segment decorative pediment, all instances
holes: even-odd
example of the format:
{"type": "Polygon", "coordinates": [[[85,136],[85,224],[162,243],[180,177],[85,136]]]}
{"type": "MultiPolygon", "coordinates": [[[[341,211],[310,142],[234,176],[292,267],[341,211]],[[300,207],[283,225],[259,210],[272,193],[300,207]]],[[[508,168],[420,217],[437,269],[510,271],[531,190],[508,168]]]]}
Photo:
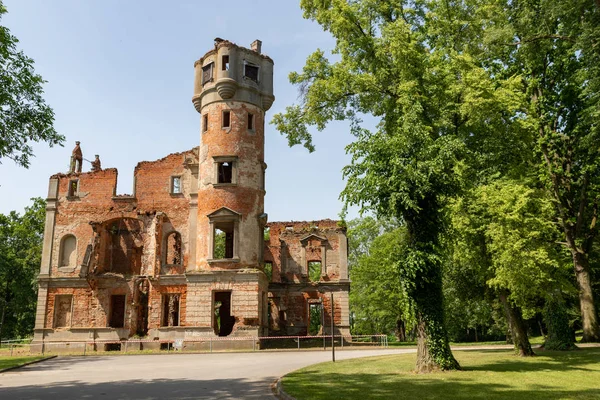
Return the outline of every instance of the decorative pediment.
{"type": "Polygon", "coordinates": [[[327,241],[327,238],[323,237],[313,233],[311,233],[307,235],[300,239],[300,243],[301,241],[302,245],[306,245],[310,240],[317,240],[321,241],[322,244],[327,241]]]}
{"type": "Polygon", "coordinates": [[[234,211],[226,207],[223,207],[219,209],[206,216],[212,221],[226,220],[229,221],[234,220],[238,220],[241,218],[241,214],[234,211]]]}

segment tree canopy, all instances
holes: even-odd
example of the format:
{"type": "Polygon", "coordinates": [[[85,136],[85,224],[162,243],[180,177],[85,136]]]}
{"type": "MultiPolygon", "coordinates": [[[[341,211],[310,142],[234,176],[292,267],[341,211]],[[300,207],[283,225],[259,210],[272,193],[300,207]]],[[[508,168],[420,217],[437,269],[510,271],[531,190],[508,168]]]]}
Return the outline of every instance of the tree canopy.
{"type": "Polygon", "coordinates": [[[36,279],[41,260],[42,240],[45,222],[45,202],[39,198],[35,198],[32,205],[25,208],[25,212],[21,215],[13,211],[7,215],[0,214],[0,338],[16,338],[30,335],[34,326],[36,307],[36,279]]]}
{"type": "MultiPolygon", "coordinates": [[[[54,128],[54,112],[45,102],[42,96],[44,79],[39,75],[33,69],[34,61],[22,52],[17,50],[18,39],[10,33],[9,29],[4,26],[0,26],[0,163],[3,158],[11,159],[18,165],[28,167],[30,163],[30,158],[33,154],[32,142],[46,142],[51,146],[64,143],[64,136],[58,134],[54,128]]],[[[7,11],[0,0],[0,19],[7,11]]]]}

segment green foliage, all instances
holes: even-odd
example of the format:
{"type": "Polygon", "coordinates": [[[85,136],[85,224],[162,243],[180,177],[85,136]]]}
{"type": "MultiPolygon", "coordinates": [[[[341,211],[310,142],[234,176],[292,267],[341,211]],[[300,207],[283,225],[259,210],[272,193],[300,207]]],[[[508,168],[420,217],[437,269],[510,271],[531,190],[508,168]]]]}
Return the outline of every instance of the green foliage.
{"type": "Polygon", "coordinates": [[[311,261],[309,262],[308,263],[308,277],[311,282],[319,282],[321,277],[321,269],[322,269],[320,261],[316,262],[317,261],[311,261]]]}
{"type": "MultiPolygon", "coordinates": [[[[402,286],[399,270],[399,266],[403,264],[407,253],[407,237],[406,228],[399,227],[391,231],[383,233],[373,239],[368,249],[358,256],[350,272],[352,284],[350,295],[350,307],[354,317],[354,334],[371,334],[375,333],[386,334],[394,331],[398,320],[403,320],[414,326],[414,315],[410,315],[406,293],[402,286]]],[[[378,229],[372,229],[375,221],[369,217],[361,221],[351,221],[350,226],[358,227],[348,231],[350,247],[358,247],[352,242],[358,238],[364,237],[366,233],[378,231],[378,229]],[[363,231],[360,226],[367,227],[367,232],[363,231]]]]}
{"type": "Polygon", "coordinates": [[[14,211],[7,215],[0,214],[0,308],[3,321],[0,316],[0,338],[16,338],[28,336],[33,332],[36,308],[36,278],[41,260],[42,240],[45,221],[45,202],[39,198],[35,198],[32,205],[25,208],[24,214],[20,215],[14,211]]]}
{"type": "Polygon", "coordinates": [[[309,304],[309,326],[308,331],[309,335],[316,335],[321,332],[323,316],[323,306],[321,302],[317,304],[309,304]]]}
{"type": "Polygon", "coordinates": [[[545,350],[572,350],[576,348],[575,343],[575,337],[574,332],[569,323],[569,316],[565,302],[559,292],[556,292],[547,298],[544,308],[544,317],[548,331],[547,338],[543,345],[545,350]]]}
{"type": "Polygon", "coordinates": [[[214,234],[214,242],[213,259],[224,259],[226,254],[226,233],[220,230],[216,230],[214,234]]]}
{"type": "MultiPolygon", "coordinates": [[[[539,300],[558,288],[573,292],[569,277],[568,255],[556,243],[561,235],[553,222],[554,210],[553,203],[545,191],[529,187],[525,181],[517,181],[505,179],[498,179],[488,184],[477,187],[452,204],[453,236],[455,243],[453,257],[454,268],[480,287],[484,285],[494,290],[505,289],[510,292],[510,300],[522,310],[525,318],[529,318],[539,311],[538,304],[539,300]]],[[[455,278],[461,279],[454,273],[455,278]]]]}
{"type": "Polygon", "coordinates": [[[264,271],[267,277],[269,283],[270,282],[272,281],[273,267],[271,262],[268,262],[264,264],[264,271]]]}
{"type": "MultiPolygon", "coordinates": [[[[54,119],[54,113],[42,98],[44,81],[40,75],[35,74],[33,67],[34,61],[22,52],[17,50],[18,39],[10,34],[8,28],[0,25],[0,107],[2,111],[0,115],[0,160],[5,157],[14,160],[19,166],[29,167],[29,160],[33,153],[31,142],[47,142],[51,147],[57,144],[61,145],[64,141],[64,136],[58,134],[53,127],[54,119]]],[[[7,11],[0,0],[0,17],[7,11]]]]}

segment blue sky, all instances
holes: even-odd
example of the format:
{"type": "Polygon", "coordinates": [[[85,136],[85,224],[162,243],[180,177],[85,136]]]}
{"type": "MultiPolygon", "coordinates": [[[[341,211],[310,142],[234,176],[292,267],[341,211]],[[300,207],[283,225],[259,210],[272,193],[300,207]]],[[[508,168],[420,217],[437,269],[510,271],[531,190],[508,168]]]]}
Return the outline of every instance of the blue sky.
{"type": "MultiPolygon", "coordinates": [[[[159,159],[170,153],[187,150],[199,144],[200,117],[191,103],[193,87],[193,63],[212,47],[214,37],[221,37],[246,47],[255,39],[263,40],[262,51],[275,61],[275,102],[267,115],[267,120],[298,99],[297,90],[287,80],[288,72],[301,70],[307,56],[317,48],[332,49],[334,40],[315,23],[304,19],[297,3],[289,1],[230,1],[226,2],[188,1],[159,1],[3,0],[8,12],[1,21],[20,41],[18,47],[35,60],[35,69],[47,82],[44,97],[55,113],[55,128],[66,137],[65,147],[50,148],[44,143],[33,146],[35,155],[29,169],[18,167],[11,160],[3,159],[0,168],[0,213],[24,209],[32,196],[46,197],[49,175],[67,170],[70,154],[76,140],[80,140],[85,159],[92,160],[94,154],[99,154],[104,168],[115,167],[119,170],[118,194],[131,193],[134,167],[139,161],[159,159]]],[[[323,132],[315,132],[314,139],[317,150],[311,154],[299,146],[289,148],[286,140],[270,124],[266,126],[265,160],[267,165],[265,209],[271,221],[337,218],[342,205],[338,197],[344,186],[341,170],[350,161],[343,148],[353,139],[345,123],[334,123],[323,132]]],[[[354,208],[348,217],[358,215],[354,208]]],[[[89,163],[84,163],[84,170],[89,170],[89,163]]]]}

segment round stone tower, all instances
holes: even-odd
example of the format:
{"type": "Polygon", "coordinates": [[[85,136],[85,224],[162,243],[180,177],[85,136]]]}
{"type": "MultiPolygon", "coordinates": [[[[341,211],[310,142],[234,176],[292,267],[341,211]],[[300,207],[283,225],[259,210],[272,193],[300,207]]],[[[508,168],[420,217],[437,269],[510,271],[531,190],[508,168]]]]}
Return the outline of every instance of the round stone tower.
{"type": "Polygon", "coordinates": [[[265,183],[264,142],[264,127],[265,113],[273,104],[273,60],[261,53],[261,41],[255,40],[249,49],[238,46],[228,41],[216,38],[215,47],[195,63],[194,106],[201,116],[201,138],[199,168],[196,258],[196,272],[205,272],[262,269],[263,233],[266,217],[264,210],[265,183]]]}

